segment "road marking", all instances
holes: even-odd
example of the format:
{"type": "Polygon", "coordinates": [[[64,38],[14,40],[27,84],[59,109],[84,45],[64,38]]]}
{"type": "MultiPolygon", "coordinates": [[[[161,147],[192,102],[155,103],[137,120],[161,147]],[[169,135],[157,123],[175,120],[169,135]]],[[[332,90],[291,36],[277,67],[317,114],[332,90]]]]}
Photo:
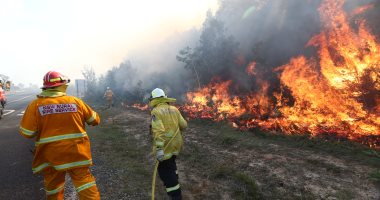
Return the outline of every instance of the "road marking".
{"type": "Polygon", "coordinates": [[[24,97],[20,99],[8,102],[9,103],[20,101],[24,99],[28,98],[32,96],[33,96],[35,95],[30,95],[25,97],[24,97]]]}
{"type": "Polygon", "coordinates": [[[23,116],[25,112],[26,111],[22,111],[20,114],[16,114],[19,116],[23,116]]]}
{"type": "Polygon", "coordinates": [[[4,116],[12,113],[16,111],[14,110],[4,110],[4,115],[3,113],[4,116]]]}

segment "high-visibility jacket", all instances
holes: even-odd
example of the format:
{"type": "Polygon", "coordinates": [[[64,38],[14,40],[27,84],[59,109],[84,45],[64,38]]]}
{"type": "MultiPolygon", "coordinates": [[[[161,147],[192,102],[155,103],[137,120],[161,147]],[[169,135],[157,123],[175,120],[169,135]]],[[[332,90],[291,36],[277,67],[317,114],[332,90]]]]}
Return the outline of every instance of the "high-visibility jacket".
{"type": "Polygon", "coordinates": [[[104,93],[104,98],[105,96],[107,100],[112,100],[113,96],[113,94],[112,90],[106,90],[105,95],[104,93]]]}
{"type": "Polygon", "coordinates": [[[25,137],[30,138],[35,138],[35,149],[32,167],[33,173],[37,173],[51,167],[59,171],[73,168],[89,166],[92,165],[92,160],[89,139],[85,129],[85,123],[92,125],[96,125],[100,123],[100,116],[81,100],[75,97],[68,96],[64,93],[56,91],[44,91],[33,101],[28,105],[20,124],[20,134],[25,137]]]}
{"type": "Polygon", "coordinates": [[[164,160],[170,159],[174,155],[178,155],[182,149],[183,143],[183,139],[181,131],[187,128],[187,123],[177,108],[168,104],[173,101],[174,103],[175,99],[162,97],[157,99],[153,99],[150,104],[153,108],[151,112],[151,125],[153,137],[153,148],[154,152],[158,149],[164,149],[164,160]]]}

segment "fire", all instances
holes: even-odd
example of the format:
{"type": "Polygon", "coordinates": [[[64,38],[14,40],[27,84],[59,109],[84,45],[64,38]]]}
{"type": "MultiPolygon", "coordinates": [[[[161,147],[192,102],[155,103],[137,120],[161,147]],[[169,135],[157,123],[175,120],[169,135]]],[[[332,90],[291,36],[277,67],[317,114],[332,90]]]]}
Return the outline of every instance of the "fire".
{"type": "Polygon", "coordinates": [[[236,96],[234,97],[228,93],[228,89],[231,85],[231,81],[226,81],[218,83],[216,82],[212,83],[207,87],[202,88],[194,92],[187,93],[187,99],[191,100],[191,104],[186,104],[184,109],[188,111],[189,117],[195,118],[197,117],[210,119],[214,119],[218,121],[222,120],[226,118],[235,118],[241,116],[248,111],[242,107],[242,99],[236,96]],[[196,112],[190,112],[194,110],[196,112]]]}
{"type": "MultiPolygon", "coordinates": [[[[376,38],[368,31],[364,19],[358,23],[358,31],[350,27],[347,14],[342,9],[345,0],[324,0],[319,8],[323,29],[321,33],[311,38],[307,45],[318,48],[318,57],[310,57],[300,56],[292,58],[289,63],[274,69],[279,75],[281,87],[276,93],[269,94],[270,83],[259,78],[255,70],[256,62],[249,63],[245,71],[250,75],[256,77],[257,84],[261,86],[259,90],[248,94],[236,94],[231,91],[233,84],[231,80],[224,81],[213,79],[210,84],[193,92],[186,93],[188,102],[181,108],[192,118],[206,118],[218,121],[225,120],[229,121],[233,126],[245,129],[257,127],[265,130],[282,132],[288,134],[308,134],[312,136],[333,134],[334,136],[364,143],[374,148],[380,148],[380,44],[376,42],[376,38]],[[285,94],[286,90],[290,91],[291,98],[285,94]]],[[[373,5],[368,5],[354,10],[356,15],[368,9],[373,5]]]]}
{"type": "Polygon", "coordinates": [[[131,107],[141,110],[143,110],[144,111],[149,109],[149,106],[146,104],[142,104],[136,103],[131,106],[131,107]]]}
{"type": "Polygon", "coordinates": [[[246,71],[248,74],[253,76],[256,75],[255,69],[256,65],[256,62],[252,61],[254,62],[249,63],[246,69],[246,71]]]}

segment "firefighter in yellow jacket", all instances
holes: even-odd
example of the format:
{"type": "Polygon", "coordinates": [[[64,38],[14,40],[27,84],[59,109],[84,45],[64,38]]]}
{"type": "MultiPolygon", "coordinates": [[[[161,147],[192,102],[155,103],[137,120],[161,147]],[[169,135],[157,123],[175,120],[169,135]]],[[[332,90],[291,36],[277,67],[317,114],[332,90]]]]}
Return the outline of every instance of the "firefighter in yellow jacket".
{"type": "Polygon", "coordinates": [[[181,189],[178,180],[177,166],[175,161],[177,156],[178,156],[183,145],[183,140],[181,131],[187,128],[187,123],[177,108],[168,104],[176,101],[175,99],[167,97],[162,89],[157,88],[152,91],[150,101],[149,103],[152,108],[151,115],[151,129],[153,136],[153,148],[156,158],[159,162],[158,167],[158,173],[166,188],[167,194],[174,200],[181,200],[181,189]]]}
{"type": "Polygon", "coordinates": [[[33,173],[42,173],[44,177],[44,182],[47,199],[63,199],[64,192],[65,176],[67,172],[70,176],[81,200],[96,200],[101,198],[95,182],[95,179],[89,171],[89,166],[92,165],[92,160],[89,139],[85,129],[85,123],[92,125],[98,125],[100,121],[99,116],[86,104],[78,98],[66,95],[66,89],[70,80],[58,72],[50,71],[44,77],[42,91],[35,100],[28,105],[20,124],[20,134],[25,137],[30,138],[35,138],[35,149],[32,167],[33,173]]]}
{"type": "Polygon", "coordinates": [[[108,106],[108,108],[114,107],[113,106],[113,100],[114,94],[112,90],[111,91],[110,87],[107,87],[106,91],[105,92],[103,97],[106,98],[108,106]]]}

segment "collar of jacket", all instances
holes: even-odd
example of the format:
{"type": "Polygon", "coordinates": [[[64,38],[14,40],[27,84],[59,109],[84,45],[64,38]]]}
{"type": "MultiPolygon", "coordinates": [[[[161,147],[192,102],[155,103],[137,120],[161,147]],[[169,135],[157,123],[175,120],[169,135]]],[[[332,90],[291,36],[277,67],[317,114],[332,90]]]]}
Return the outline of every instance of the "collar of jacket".
{"type": "Polygon", "coordinates": [[[162,97],[158,98],[157,98],[150,101],[149,104],[151,107],[155,107],[160,104],[165,103],[172,103],[176,102],[176,99],[172,98],[162,97]]]}
{"type": "Polygon", "coordinates": [[[41,97],[56,97],[65,96],[66,94],[67,93],[63,92],[53,89],[48,89],[43,91],[38,95],[36,96],[41,97]]]}

